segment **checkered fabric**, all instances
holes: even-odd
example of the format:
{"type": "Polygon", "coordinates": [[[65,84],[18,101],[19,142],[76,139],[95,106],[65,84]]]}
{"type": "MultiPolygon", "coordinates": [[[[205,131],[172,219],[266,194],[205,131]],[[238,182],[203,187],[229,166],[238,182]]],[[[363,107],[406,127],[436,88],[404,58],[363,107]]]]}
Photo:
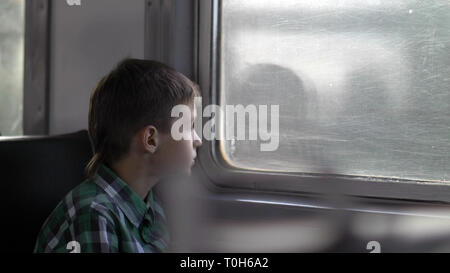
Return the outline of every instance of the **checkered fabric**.
{"type": "Polygon", "coordinates": [[[60,202],[45,222],[39,234],[35,247],[34,252],[53,252],[66,253],[71,252],[92,253],[125,252],[141,253],[148,252],[163,252],[167,249],[169,238],[166,226],[166,219],[162,208],[154,197],[153,191],[150,191],[144,201],[122,180],[110,169],[103,164],[94,178],[85,181],[66,195],[64,199],[60,202]]]}

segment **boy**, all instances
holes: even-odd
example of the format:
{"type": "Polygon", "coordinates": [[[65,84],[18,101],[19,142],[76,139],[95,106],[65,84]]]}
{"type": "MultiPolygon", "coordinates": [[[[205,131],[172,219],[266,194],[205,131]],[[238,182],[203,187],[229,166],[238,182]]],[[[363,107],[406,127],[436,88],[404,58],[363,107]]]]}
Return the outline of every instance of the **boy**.
{"type": "Polygon", "coordinates": [[[171,117],[171,110],[175,105],[184,104],[190,107],[192,125],[195,118],[194,107],[194,97],[199,95],[197,88],[189,79],[164,64],[148,60],[126,59],[100,81],[91,96],[89,114],[89,135],[94,154],[87,167],[88,179],[70,192],[58,205],[43,225],[35,247],[35,252],[160,252],[166,251],[168,244],[168,234],[166,229],[164,212],[153,194],[152,189],[161,177],[167,174],[179,173],[189,175],[196,156],[196,148],[201,145],[201,141],[193,129],[189,128],[193,138],[176,141],[171,136],[171,126],[175,119],[171,117]]]}

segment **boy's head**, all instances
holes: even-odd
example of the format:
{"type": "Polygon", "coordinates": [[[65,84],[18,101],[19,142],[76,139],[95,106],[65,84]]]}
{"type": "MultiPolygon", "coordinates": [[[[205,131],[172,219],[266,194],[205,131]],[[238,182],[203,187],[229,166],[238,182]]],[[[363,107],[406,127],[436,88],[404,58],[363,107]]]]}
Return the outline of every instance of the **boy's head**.
{"type": "Polygon", "coordinates": [[[192,123],[194,118],[194,97],[199,95],[198,87],[185,76],[166,65],[155,61],[132,59],[125,59],[113,70],[100,81],[91,96],[89,114],[89,135],[94,154],[87,167],[88,176],[92,178],[101,163],[110,166],[132,153],[142,159],[146,159],[155,166],[148,166],[162,172],[167,171],[179,170],[189,173],[196,155],[196,148],[201,145],[201,141],[192,128],[193,139],[176,141],[171,136],[171,126],[174,120],[171,116],[171,110],[175,105],[182,104],[190,106],[192,113],[192,123]]]}

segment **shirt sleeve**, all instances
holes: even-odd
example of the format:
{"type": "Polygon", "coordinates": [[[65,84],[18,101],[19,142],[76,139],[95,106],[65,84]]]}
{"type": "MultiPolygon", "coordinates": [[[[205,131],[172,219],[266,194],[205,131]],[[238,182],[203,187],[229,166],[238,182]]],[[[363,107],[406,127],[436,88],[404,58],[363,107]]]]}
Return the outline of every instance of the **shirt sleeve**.
{"type": "MultiPolygon", "coordinates": [[[[94,214],[91,218],[89,222],[83,222],[79,223],[78,232],[75,236],[75,241],[79,243],[81,253],[114,253],[119,251],[118,246],[118,239],[117,234],[113,225],[111,221],[107,220],[107,218],[98,214],[94,214]]],[[[75,242],[74,244],[78,246],[75,242]]]]}
{"type": "Polygon", "coordinates": [[[74,218],[68,225],[63,234],[59,240],[57,247],[47,252],[74,253],[114,253],[119,252],[118,237],[114,223],[110,218],[101,214],[94,210],[91,210],[90,213],[84,214],[74,218]]]}

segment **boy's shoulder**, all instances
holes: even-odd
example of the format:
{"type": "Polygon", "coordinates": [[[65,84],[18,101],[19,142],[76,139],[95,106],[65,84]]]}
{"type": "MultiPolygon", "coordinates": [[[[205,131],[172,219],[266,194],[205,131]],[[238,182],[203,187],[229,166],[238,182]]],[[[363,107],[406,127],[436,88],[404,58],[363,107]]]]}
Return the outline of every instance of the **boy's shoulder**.
{"type": "Polygon", "coordinates": [[[96,184],[94,179],[87,179],[70,191],[58,204],[48,217],[42,227],[41,233],[46,231],[44,229],[53,229],[57,227],[66,226],[70,225],[73,221],[82,222],[87,221],[92,219],[92,215],[100,215],[113,222],[112,216],[115,214],[116,208],[113,202],[103,189],[96,184]]]}
{"type": "Polygon", "coordinates": [[[100,216],[113,226],[117,217],[117,208],[114,203],[108,195],[96,182],[95,178],[86,180],[70,191],[58,204],[48,217],[42,227],[39,233],[35,248],[35,252],[45,252],[47,248],[57,249],[60,244],[64,244],[63,239],[65,234],[74,232],[73,228],[77,229],[98,220],[100,216]]]}
{"type": "Polygon", "coordinates": [[[109,217],[116,209],[112,201],[105,191],[95,183],[95,179],[87,179],[69,192],[58,204],[49,217],[49,221],[53,219],[59,222],[67,220],[68,221],[74,220],[83,221],[83,217],[88,214],[97,213],[105,217],[109,217]]]}

